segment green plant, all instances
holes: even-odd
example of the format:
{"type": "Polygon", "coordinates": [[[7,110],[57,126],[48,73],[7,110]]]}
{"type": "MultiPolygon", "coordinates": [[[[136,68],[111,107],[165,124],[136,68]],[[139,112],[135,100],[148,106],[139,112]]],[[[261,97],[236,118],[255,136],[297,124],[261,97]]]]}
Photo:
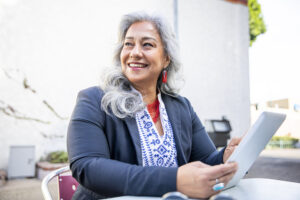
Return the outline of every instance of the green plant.
{"type": "Polygon", "coordinates": [[[63,151],[57,151],[49,153],[46,159],[48,162],[53,163],[67,163],[68,161],[68,156],[67,152],[63,151]]]}
{"type": "Polygon", "coordinates": [[[249,24],[250,42],[250,47],[259,35],[264,33],[266,32],[266,28],[262,14],[260,4],[256,1],[258,0],[248,0],[249,18],[249,24]]]}
{"type": "Polygon", "coordinates": [[[296,141],[297,143],[299,139],[291,137],[292,136],[273,136],[271,139],[271,141],[281,141],[279,140],[284,141],[291,141],[296,143],[296,141]]]}
{"type": "Polygon", "coordinates": [[[299,139],[291,137],[292,136],[273,136],[267,146],[267,148],[295,148],[295,144],[299,141],[299,139]]]}

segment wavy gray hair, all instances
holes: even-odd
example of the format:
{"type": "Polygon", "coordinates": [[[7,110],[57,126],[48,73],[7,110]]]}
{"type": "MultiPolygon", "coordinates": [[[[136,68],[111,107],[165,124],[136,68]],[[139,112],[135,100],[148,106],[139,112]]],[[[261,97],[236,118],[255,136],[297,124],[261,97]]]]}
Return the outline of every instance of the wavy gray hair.
{"type": "Polygon", "coordinates": [[[125,37],[128,30],[131,25],[137,22],[147,21],[153,23],[157,30],[161,38],[164,48],[164,52],[170,58],[170,62],[167,67],[168,75],[167,83],[162,83],[162,72],[160,75],[157,82],[157,87],[161,92],[175,97],[179,92],[179,82],[184,79],[181,76],[181,65],[178,52],[179,49],[173,32],[169,26],[161,16],[155,15],[149,15],[143,12],[138,12],[136,13],[131,13],[123,16],[119,28],[119,37],[113,59],[115,67],[107,69],[102,81],[103,81],[101,86],[105,93],[102,99],[101,106],[104,111],[109,114],[113,113],[116,117],[123,118],[129,116],[134,117],[137,112],[144,109],[145,105],[141,95],[138,91],[134,89],[129,81],[122,72],[120,57],[125,37]]]}

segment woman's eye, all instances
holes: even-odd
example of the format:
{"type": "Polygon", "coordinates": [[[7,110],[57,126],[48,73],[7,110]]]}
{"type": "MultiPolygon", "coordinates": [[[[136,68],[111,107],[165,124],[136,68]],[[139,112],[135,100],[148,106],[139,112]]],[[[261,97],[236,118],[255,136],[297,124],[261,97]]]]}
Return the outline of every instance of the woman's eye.
{"type": "Polygon", "coordinates": [[[134,45],[130,42],[126,42],[125,41],[124,46],[132,46],[134,45]]]}
{"type": "Polygon", "coordinates": [[[150,43],[144,43],[143,46],[149,47],[153,47],[154,46],[150,43]]]}

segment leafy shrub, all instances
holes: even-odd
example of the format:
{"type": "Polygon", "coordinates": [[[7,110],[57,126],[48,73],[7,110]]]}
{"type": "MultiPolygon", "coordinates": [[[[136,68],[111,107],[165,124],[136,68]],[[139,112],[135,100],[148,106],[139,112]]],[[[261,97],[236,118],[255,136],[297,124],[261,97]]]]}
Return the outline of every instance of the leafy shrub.
{"type": "Polygon", "coordinates": [[[250,45],[251,47],[253,43],[260,34],[262,34],[266,32],[266,26],[262,15],[261,8],[260,4],[256,1],[258,0],[248,0],[249,18],[249,25],[250,41],[250,45]]]}
{"type": "Polygon", "coordinates": [[[63,151],[57,151],[49,153],[46,159],[48,162],[53,163],[67,163],[68,161],[68,156],[67,152],[63,151]]]}
{"type": "Polygon", "coordinates": [[[273,136],[269,143],[268,142],[267,148],[295,148],[295,144],[299,141],[299,139],[291,137],[292,136],[273,136]]]}
{"type": "Polygon", "coordinates": [[[294,143],[296,143],[300,140],[299,139],[291,137],[292,136],[273,136],[271,140],[272,141],[290,141],[294,143]]]}

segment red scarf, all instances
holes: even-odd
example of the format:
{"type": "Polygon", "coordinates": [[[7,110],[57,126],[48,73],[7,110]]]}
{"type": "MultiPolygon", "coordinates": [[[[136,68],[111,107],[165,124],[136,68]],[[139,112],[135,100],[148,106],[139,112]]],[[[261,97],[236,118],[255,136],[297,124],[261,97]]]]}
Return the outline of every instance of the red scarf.
{"type": "Polygon", "coordinates": [[[156,123],[158,119],[160,114],[159,109],[159,102],[157,97],[156,100],[152,103],[147,105],[148,112],[149,112],[152,119],[154,123],[156,123]]]}

